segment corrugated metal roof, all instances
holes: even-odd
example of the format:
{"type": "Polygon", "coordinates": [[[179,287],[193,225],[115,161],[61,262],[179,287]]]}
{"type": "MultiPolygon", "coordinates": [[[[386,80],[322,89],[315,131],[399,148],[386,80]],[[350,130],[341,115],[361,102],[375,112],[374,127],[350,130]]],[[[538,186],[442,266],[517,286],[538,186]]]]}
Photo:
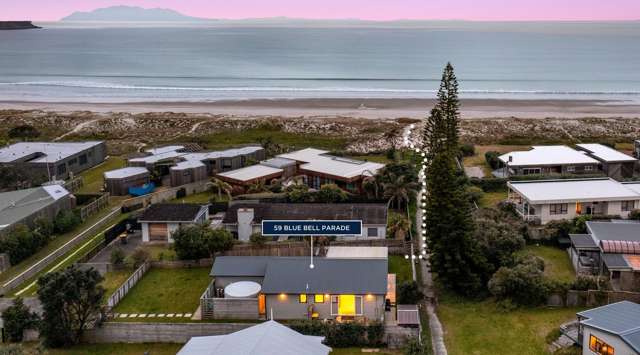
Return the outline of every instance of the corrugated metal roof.
{"type": "Polygon", "coordinates": [[[508,182],[508,186],[533,204],[562,203],[600,201],[611,201],[640,200],[640,193],[639,193],[612,179],[604,179],[597,178],[593,179],[576,179],[554,180],[528,181],[514,181],[508,182]]]}
{"type": "Polygon", "coordinates": [[[397,305],[397,321],[398,325],[420,325],[419,313],[417,305],[397,305]]]}
{"type": "Polygon", "coordinates": [[[611,240],[640,242],[640,223],[618,223],[595,221],[589,221],[585,223],[590,234],[594,237],[596,241],[611,240]]]}
{"type": "Polygon", "coordinates": [[[636,351],[640,351],[640,305],[629,301],[623,301],[577,313],[578,316],[588,319],[581,321],[581,324],[590,326],[619,336],[636,351]]]}
{"type": "Polygon", "coordinates": [[[244,182],[284,172],[282,169],[275,168],[265,165],[257,164],[254,165],[226,172],[217,174],[218,176],[244,182]]]}
{"type": "Polygon", "coordinates": [[[607,253],[602,253],[602,259],[604,263],[608,269],[623,270],[631,270],[631,266],[628,263],[623,254],[607,253]]]}
{"type": "Polygon", "coordinates": [[[599,249],[599,248],[598,244],[594,241],[592,236],[588,234],[569,234],[571,242],[572,245],[579,249],[599,249]]]}
{"type": "Polygon", "coordinates": [[[48,186],[0,193],[0,229],[6,228],[43,209],[54,203],[58,200],[71,194],[65,188],[59,185],[52,185],[48,186]]]}
{"type": "Polygon", "coordinates": [[[358,176],[371,176],[384,167],[384,164],[363,161],[328,155],[327,151],[310,148],[302,150],[280,155],[278,157],[304,162],[300,167],[302,169],[315,172],[345,178],[352,178],[358,176]]]}
{"type": "Polygon", "coordinates": [[[315,355],[328,355],[331,349],[322,343],[323,337],[311,336],[304,335],[274,321],[271,320],[227,335],[192,337],[177,354],[179,355],[217,355],[222,354],[245,355],[298,355],[302,354],[315,355]]]}

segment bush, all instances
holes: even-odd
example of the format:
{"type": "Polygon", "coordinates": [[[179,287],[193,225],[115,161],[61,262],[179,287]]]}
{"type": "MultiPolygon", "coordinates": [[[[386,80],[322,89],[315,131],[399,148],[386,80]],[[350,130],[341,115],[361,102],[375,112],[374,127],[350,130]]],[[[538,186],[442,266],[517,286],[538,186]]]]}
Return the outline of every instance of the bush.
{"type": "Polygon", "coordinates": [[[52,221],[46,218],[40,217],[34,220],[34,226],[33,230],[38,233],[45,237],[49,238],[53,235],[54,231],[54,225],[52,221]]]}
{"type": "Polygon", "coordinates": [[[474,156],[475,154],[475,147],[474,145],[469,143],[464,143],[466,144],[461,144],[459,150],[460,148],[460,153],[462,156],[463,157],[467,157],[474,156]]]}
{"type": "Polygon", "coordinates": [[[501,162],[499,159],[500,153],[496,151],[487,151],[485,154],[485,160],[488,165],[494,170],[498,169],[500,166],[501,162]]]}
{"type": "Polygon", "coordinates": [[[422,300],[424,296],[420,290],[417,282],[413,281],[406,281],[399,284],[398,289],[398,297],[397,302],[400,304],[417,304],[421,300],[422,300]]]}
{"type": "Polygon", "coordinates": [[[22,298],[18,297],[13,300],[13,304],[2,313],[2,317],[4,321],[4,328],[10,342],[22,342],[24,331],[28,329],[35,329],[39,320],[39,316],[35,313],[31,312],[27,306],[25,306],[22,298]]]}
{"type": "Polygon", "coordinates": [[[507,179],[499,178],[470,178],[469,181],[472,185],[480,187],[484,192],[493,192],[506,191],[507,179]]]}
{"type": "Polygon", "coordinates": [[[310,189],[305,185],[291,185],[286,188],[286,195],[288,202],[296,203],[305,202],[311,202],[313,195],[308,190],[310,189]]]}
{"type": "Polygon", "coordinates": [[[252,246],[257,247],[263,247],[266,241],[266,238],[261,234],[263,233],[252,233],[250,237],[250,242],[252,246]]]}
{"type": "Polygon", "coordinates": [[[316,195],[315,199],[317,202],[328,203],[334,203],[347,201],[348,197],[347,193],[340,188],[334,184],[323,184],[320,188],[316,195]]]}
{"type": "MultiPolygon", "coordinates": [[[[533,306],[544,304],[546,302],[549,292],[549,285],[547,280],[544,275],[544,266],[541,267],[540,261],[530,257],[526,257],[518,262],[514,267],[501,267],[493,276],[488,284],[489,291],[500,301],[507,300],[515,304],[533,306]]],[[[540,259],[543,266],[544,261],[540,259]]]]}
{"type": "Polygon", "coordinates": [[[468,186],[467,189],[467,193],[471,201],[477,203],[475,204],[479,204],[481,200],[484,195],[484,192],[480,187],[476,186],[468,186]]]}
{"type": "Polygon", "coordinates": [[[72,230],[81,223],[81,219],[77,214],[69,210],[64,211],[60,211],[57,215],[54,221],[54,228],[55,232],[61,234],[66,233],[72,230]]]}
{"type": "Polygon", "coordinates": [[[474,221],[475,221],[474,237],[477,240],[483,254],[486,258],[491,267],[487,270],[486,281],[499,267],[509,265],[512,261],[514,253],[524,248],[525,244],[525,237],[528,233],[526,223],[506,212],[495,209],[481,209],[476,213],[474,221]]]}
{"type": "Polygon", "coordinates": [[[223,229],[218,229],[214,230],[203,224],[201,225],[194,225],[181,227],[172,233],[172,237],[174,241],[173,247],[176,252],[177,257],[181,260],[195,260],[205,258],[212,258],[216,253],[228,250],[232,247],[234,242],[231,234],[227,231],[223,229]]]}
{"type": "Polygon", "coordinates": [[[119,265],[118,266],[123,264],[125,259],[125,255],[122,249],[120,248],[116,248],[112,250],[110,257],[110,262],[115,265],[119,265]]]}
{"type": "Polygon", "coordinates": [[[574,290],[580,291],[597,290],[608,290],[610,285],[607,279],[602,277],[585,275],[578,275],[574,281],[569,285],[569,289],[574,290]]]}
{"type": "Polygon", "coordinates": [[[18,224],[7,235],[0,239],[0,252],[8,253],[11,264],[14,265],[29,257],[34,254],[49,242],[49,238],[39,232],[34,233],[26,225],[18,224]]]}
{"type": "Polygon", "coordinates": [[[132,265],[134,269],[138,268],[150,258],[150,254],[144,248],[138,247],[138,249],[137,247],[131,256],[130,255],[130,260],[132,265]]]}
{"type": "Polygon", "coordinates": [[[628,216],[628,219],[633,220],[640,220],[640,210],[638,209],[631,211],[628,216]]]}
{"type": "Polygon", "coordinates": [[[289,327],[294,330],[305,335],[324,336],[326,345],[337,348],[356,347],[378,347],[384,344],[384,325],[379,322],[372,322],[367,324],[357,323],[325,323],[315,320],[297,320],[290,323],[289,327]]]}

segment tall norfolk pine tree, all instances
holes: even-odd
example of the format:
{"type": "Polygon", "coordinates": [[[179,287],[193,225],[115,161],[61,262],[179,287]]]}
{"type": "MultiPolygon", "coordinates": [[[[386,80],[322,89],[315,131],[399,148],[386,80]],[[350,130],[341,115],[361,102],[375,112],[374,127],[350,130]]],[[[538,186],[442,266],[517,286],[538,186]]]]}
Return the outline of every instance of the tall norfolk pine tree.
{"type": "Polygon", "coordinates": [[[472,207],[465,191],[465,186],[458,177],[458,169],[455,161],[458,143],[458,134],[457,130],[459,117],[457,99],[457,84],[451,66],[447,65],[441,88],[442,93],[438,95],[440,100],[425,123],[424,145],[429,151],[426,158],[430,159],[426,172],[427,191],[426,200],[426,235],[431,253],[430,264],[438,279],[447,287],[461,294],[471,295],[483,288],[486,282],[486,261],[480,251],[478,244],[472,237],[474,225],[472,217],[472,207]]]}

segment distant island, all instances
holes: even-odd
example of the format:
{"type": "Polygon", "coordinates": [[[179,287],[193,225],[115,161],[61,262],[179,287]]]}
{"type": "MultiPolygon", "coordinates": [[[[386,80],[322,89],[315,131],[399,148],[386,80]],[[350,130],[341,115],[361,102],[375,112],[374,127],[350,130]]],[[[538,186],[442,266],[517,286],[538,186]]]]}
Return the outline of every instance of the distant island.
{"type": "Polygon", "coordinates": [[[94,21],[117,22],[186,22],[203,21],[205,19],[184,15],[176,11],[170,9],[154,8],[147,9],[139,7],[129,6],[114,6],[110,7],[102,8],[87,12],[75,12],[61,19],[61,21],[94,21]]]}
{"type": "Polygon", "coordinates": [[[33,25],[31,21],[0,21],[0,30],[15,30],[30,29],[34,29],[41,28],[41,27],[33,25]]]}

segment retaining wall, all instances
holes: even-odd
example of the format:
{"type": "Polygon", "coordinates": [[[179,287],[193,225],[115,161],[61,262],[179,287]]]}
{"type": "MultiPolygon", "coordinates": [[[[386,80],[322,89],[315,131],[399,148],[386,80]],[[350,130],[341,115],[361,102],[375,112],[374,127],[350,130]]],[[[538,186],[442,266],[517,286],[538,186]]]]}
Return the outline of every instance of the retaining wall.
{"type": "Polygon", "coordinates": [[[186,343],[191,337],[198,336],[225,335],[256,325],[256,323],[167,323],[105,322],[100,327],[85,331],[83,338],[83,342],[92,343],[153,343],[157,342],[170,343],[186,343]]]}

